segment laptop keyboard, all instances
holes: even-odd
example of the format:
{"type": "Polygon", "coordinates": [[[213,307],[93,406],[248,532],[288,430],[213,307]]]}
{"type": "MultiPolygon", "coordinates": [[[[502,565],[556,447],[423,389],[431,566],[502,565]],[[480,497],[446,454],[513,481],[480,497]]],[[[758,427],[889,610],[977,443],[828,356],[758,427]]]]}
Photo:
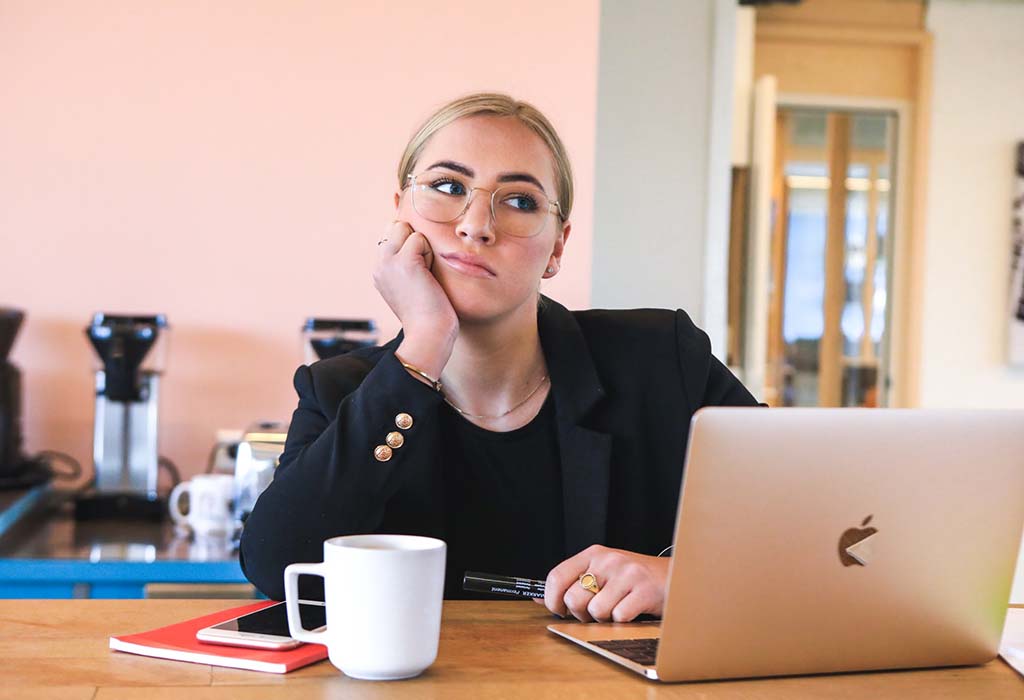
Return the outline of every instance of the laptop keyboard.
{"type": "Polygon", "coordinates": [[[642,638],[640,639],[628,639],[597,641],[589,642],[594,645],[612,652],[644,666],[653,666],[656,660],[659,638],[642,638]]]}

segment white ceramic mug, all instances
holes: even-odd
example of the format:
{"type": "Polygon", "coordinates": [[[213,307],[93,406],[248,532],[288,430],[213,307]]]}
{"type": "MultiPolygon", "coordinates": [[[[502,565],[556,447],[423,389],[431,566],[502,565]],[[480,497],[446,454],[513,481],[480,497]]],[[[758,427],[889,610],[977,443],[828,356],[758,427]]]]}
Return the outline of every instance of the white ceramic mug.
{"type": "Polygon", "coordinates": [[[198,537],[232,534],[236,526],[233,504],[234,500],[234,479],[232,475],[222,474],[202,474],[194,477],[189,481],[180,483],[172,490],[168,502],[169,510],[173,520],[180,525],[186,525],[198,537]],[[180,500],[185,493],[189,493],[189,509],[187,514],[182,512],[180,500]]]}
{"type": "Polygon", "coordinates": [[[284,575],[287,612],[291,637],[301,641],[327,645],[331,663],[350,677],[369,680],[394,680],[418,676],[436,660],[439,638],[446,558],[446,543],[438,539],[407,535],[356,535],[332,538],[324,542],[324,559],[322,563],[300,563],[287,566],[284,575]],[[307,574],[324,577],[327,629],[315,632],[302,628],[298,606],[298,576],[307,574]]]}

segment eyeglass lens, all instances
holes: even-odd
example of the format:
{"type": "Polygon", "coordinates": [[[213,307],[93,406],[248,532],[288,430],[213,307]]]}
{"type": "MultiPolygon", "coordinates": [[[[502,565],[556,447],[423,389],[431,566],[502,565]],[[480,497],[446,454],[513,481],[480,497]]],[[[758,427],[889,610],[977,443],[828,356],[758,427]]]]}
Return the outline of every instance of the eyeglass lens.
{"type": "MultiPolygon", "coordinates": [[[[491,196],[491,208],[496,231],[515,237],[532,237],[541,231],[550,212],[549,200],[539,189],[524,183],[500,186],[491,196]]],[[[467,209],[474,192],[462,179],[448,172],[427,171],[416,176],[412,188],[413,206],[420,215],[434,222],[443,223],[454,221],[467,209]]],[[[482,189],[479,196],[489,196],[487,191],[482,189]]]]}

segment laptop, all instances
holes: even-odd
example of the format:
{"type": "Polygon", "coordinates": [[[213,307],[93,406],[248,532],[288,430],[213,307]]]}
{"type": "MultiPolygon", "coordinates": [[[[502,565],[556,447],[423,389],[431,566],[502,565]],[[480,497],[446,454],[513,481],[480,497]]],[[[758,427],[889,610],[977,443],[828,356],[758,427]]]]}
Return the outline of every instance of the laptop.
{"type": "Polygon", "coordinates": [[[861,409],[789,409],[705,408],[693,417],[677,518],[666,602],[660,623],[553,623],[547,629],[649,678],[667,682],[980,664],[996,658],[1024,524],[1024,412],[861,409]]]}

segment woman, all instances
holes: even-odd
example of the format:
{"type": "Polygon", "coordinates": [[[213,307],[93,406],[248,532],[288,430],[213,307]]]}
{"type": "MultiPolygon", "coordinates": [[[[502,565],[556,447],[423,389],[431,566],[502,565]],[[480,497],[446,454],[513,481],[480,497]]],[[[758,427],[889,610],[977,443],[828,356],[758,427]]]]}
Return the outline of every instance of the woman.
{"type": "Polygon", "coordinates": [[[533,107],[503,95],[477,94],[447,104],[426,121],[409,143],[399,165],[395,220],[379,239],[374,285],[399,319],[404,331],[389,343],[298,368],[294,382],[299,398],[277,474],[246,522],[241,545],[242,566],[252,582],[271,598],[283,598],[282,571],[292,561],[320,561],[324,539],[343,534],[386,532],[431,535],[449,542],[445,597],[471,597],[460,589],[466,570],[546,579],[545,605],[553,612],[587,621],[630,620],[643,613],[661,615],[670,560],[656,556],[671,544],[690,417],[704,405],[757,405],[752,396],[710,352],[709,340],[682,311],[653,310],[572,312],[539,294],[540,281],[557,275],[571,230],[573,183],[566,151],[549,121],[533,107]]]}

